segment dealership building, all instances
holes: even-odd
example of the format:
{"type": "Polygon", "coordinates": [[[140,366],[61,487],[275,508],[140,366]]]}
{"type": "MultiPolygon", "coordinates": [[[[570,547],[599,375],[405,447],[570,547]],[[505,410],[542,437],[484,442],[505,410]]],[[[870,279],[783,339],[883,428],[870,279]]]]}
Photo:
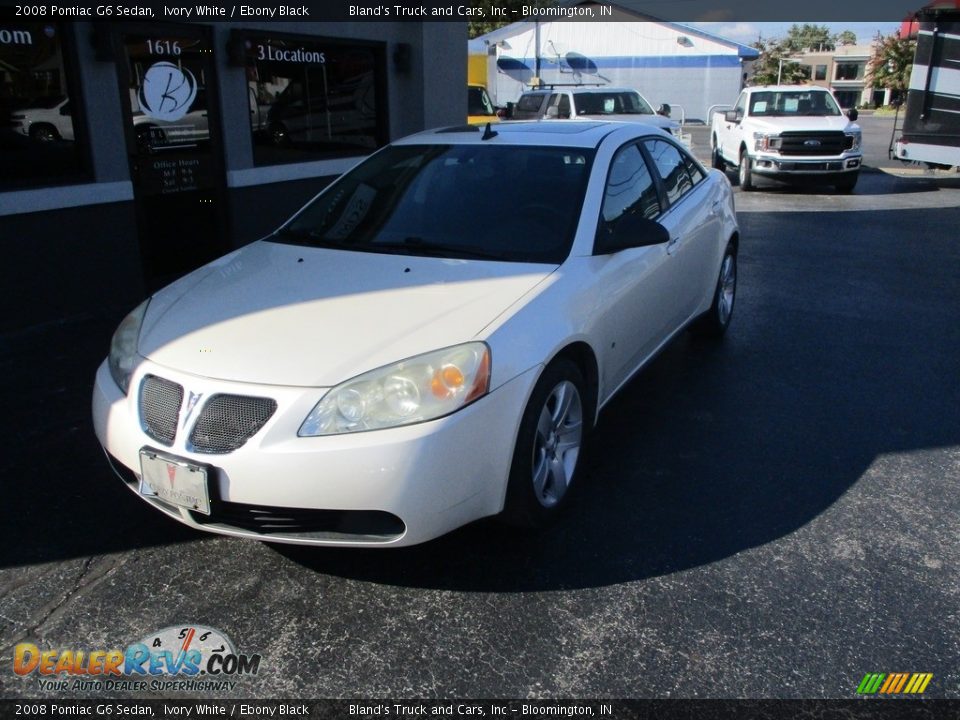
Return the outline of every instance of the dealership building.
{"type": "Polygon", "coordinates": [[[665,103],[671,106],[673,118],[679,121],[708,121],[711,107],[734,103],[759,54],[757,50],[687,25],[656,20],[640,10],[644,4],[635,0],[619,0],[605,3],[581,2],[566,11],[591,11],[590,20],[555,19],[550,15],[536,16],[544,19],[528,19],[499,28],[470,41],[470,54],[486,53],[489,90],[495,104],[502,105],[516,101],[531,85],[550,86],[592,85],[636,88],[655,108],[665,103]]]}
{"type": "Polygon", "coordinates": [[[326,184],[360,158],[391,140],[430,127],[462,123],[466,113],[465,23],[371,22],[310,23],[262,22],[3,22],[0,28],[0,241],[4,244],[3,285],[17,312],[5,314],[0,330],[10,330],[109,308],[111,312],[128,309],[146,294],[198,265],[268,233],[326,184]]]}

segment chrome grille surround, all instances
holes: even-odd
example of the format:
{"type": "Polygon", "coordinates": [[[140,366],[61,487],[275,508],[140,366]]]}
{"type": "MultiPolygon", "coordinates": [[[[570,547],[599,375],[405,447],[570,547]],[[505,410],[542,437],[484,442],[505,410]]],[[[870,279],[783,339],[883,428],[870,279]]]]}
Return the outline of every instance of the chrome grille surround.
{"type": "Polygon", "coordinates": [[[182,404],[184,391],[181,385],[154,375],[146,375],[140,384],[139,401],[139,410],[142,429],[149,437],[166,446],[171,447],[176,437],[180,409],[182,404]]]}
{"type": "Polygon", "coordinates": [[[189,441],[189,448],[199,453],[221,454],[228,453],[241,447],[264,426],[277,409],[277,402],[270,398],[255,397],[229,394],[218,394],[211,397],[202,408],[200,415],[190,434],[189,441]]]}

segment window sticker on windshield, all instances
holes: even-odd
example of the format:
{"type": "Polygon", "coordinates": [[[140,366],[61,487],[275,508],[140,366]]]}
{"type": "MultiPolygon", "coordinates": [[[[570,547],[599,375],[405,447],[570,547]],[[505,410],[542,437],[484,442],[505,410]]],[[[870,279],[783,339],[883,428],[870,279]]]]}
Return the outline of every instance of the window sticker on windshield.
{"type": "Polygon", "coordinates": [[[787,112],[796,112],[798,108],[799,102],[798,98],[786,98],[784,101],[784,110],[787,112]]]}
{"type": "Polygon", "coordinates": [[[754,104],[753,109],[753,113],[762,113],[766,111],[767,107],[767,101],[759,101],[754,104]]]}
{"type": "Polygon", "coordinates": [[[374,188],[365,184],[360,184],[345,205],[341,214],[336,223],[323,235],[326,240],[342,240],[349,236],[367,215],[377,194],[374,188]]]}

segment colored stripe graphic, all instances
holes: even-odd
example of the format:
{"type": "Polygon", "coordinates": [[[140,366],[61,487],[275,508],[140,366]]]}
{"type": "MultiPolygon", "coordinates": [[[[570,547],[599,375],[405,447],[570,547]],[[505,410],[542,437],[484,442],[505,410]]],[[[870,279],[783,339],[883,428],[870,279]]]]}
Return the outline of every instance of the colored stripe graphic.
{"type": "Polygon", "coordinates": [[[881,694],[923,694],[933,677],[933,673],[866,673],[857,688],[856,693],[864,695],[881,694]]]}

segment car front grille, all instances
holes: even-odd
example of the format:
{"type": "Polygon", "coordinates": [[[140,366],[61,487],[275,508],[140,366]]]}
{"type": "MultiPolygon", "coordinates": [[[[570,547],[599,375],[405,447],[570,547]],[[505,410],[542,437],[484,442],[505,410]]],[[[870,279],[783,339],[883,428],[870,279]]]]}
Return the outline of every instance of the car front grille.
{"type": "Polygon", "coordinates": [[[274,399],[224,394],[214,396],[205,404],[189,438],[190,445],[195,452],[217,454],[228,453],[241,447],[264,426],[277,409],[277,404],[274,399]]]}
{"type": "Polygon", "coordinates": [[[780,154],[794,156],[812,156],[839,155],[851,145],[852,137],[848,143],[848,137],[841,131],[827,131],[823,132],[781,132],[781,141],[780,154]]]}
{"type": "Polygon", "coordinates": [[[181,385],[153,375],[146,375],[140,385],[139,404],[141,425],[145,433],[158,442],[169,447],[173,444],[176,436],[180,408],[183,400],[184,389],[181,385]]]}
{"type": "Polygon", "coordinates": [[[265,535],[279,535],[309,537],[320,539],[368,539],[374,541],[387,541],[401,536],[405,530],[404,522],[393,514],[382,511],[359,511],[304,509],[252,505],[230,502],[216,501],[212,504],[210,516],[194,512],[190,513],[194,521],[202,525],[219,525],[229,528],[265,535]]]}

